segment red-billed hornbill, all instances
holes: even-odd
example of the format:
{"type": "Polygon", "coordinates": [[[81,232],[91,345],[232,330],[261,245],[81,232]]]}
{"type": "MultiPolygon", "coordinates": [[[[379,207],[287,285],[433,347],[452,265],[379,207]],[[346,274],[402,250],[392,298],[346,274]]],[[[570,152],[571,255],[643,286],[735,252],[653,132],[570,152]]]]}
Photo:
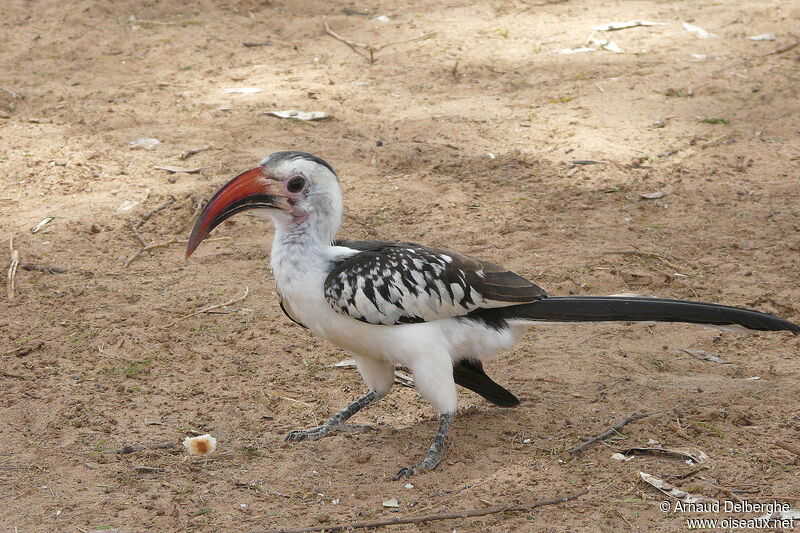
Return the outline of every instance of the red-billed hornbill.
{"type": "Polygon", "coordinates": [[[528,326],[549,322],[656,321],[739,326],[754,330],[786,330],[799,334],[799,325],[756,311],[707,303],[640,297],[581,296],[550,297],[537,285],[503,267],[458,253],[403,242],[334,240],[342,219],[343,203],[337,175],[328,163],[315,155],[296,151],[272,153],[255,168],[237,175],[213,196],[197,220],[188,243],[187,258],[215,226],[238,212],[257,208],[272,219],[275,229],[270,258],[282,309],[291,320],[352,353],[370,392],[334,414],[319,427],[289,432],[286,441],[315,440],[344,427],[344,422],[364,407],[387,394],[395,380],[395,364],[410,368],[418,393],[431,402],[440,415],[440,427],[423,460],[398,472],[398,478],[435,468],[442,458],[446,432],[457,408],[456,384],[472,390],[501,408],[517,405],[520,400],[485,374],[482,364],[497,354],[512,349],[528,326]]]}

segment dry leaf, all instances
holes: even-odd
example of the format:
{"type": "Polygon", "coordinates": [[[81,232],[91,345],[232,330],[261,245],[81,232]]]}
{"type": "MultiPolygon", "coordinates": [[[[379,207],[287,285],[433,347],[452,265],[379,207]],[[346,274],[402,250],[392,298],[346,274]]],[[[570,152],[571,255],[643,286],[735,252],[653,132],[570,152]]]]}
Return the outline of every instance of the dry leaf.
{"type": "Polygon", "coordinates": [[[328,113],[320,111],[305,112],[296,110],[285,110],[281,111],[268,111],[263,114],[274,116],[285,119],[293,119],[305,121],[312,121],[321,120],[329,117],[328,113]]]}
{"type": "Polygon", "coordinates": [[[611,455],[612,460],[613,459],[622,462],[626,462],[634,459],[634,455],[627,456],[622,453],[615,453],[611,455]]]}
{"type": "Polygon", "coordinates": [[[621,452],[618,453],[626,457],[637,455],[643,455],[664,456],[677,458],[694,463],[704,463],[708,458],[707,454],[701,451],[697,454],[682,450],[676,450],[659,447],[645,447],[643,448],[631,448],[619,451],[621,452]]]}
{"type": "Polygon", "coordinates": [[[151,138],[138,138],[128,143],[131,150],[152,150],[156,148],[160,143],[159,139],[151,138]]]}
{"type": "Polygon", "coordinates": [[[397,498],[393,498],[383,502],[383,506],[386,507],[393,508],[397,508],[400,506],[398,501],[397,498]]]}
{"type": "Polygon", "coordinates": [[[706,497],[693,495],[677,488],[664,481],[646,473],[640,471],[639,475],[642,480],[660,491],[666,495],[686,503],[714,503],[718,501],[706,497]]]}
{"type": "Polygon", "coordinates": [[[116,211],[119,213],[123,213],[127,212],[131,210],[138,205],[139,205],[140,202],[136,201],[125,201],[120,204],[116,211]]]}
{"type": "Polygon", "coordinates": [[[617,53],[623,53],[622,49],[614,42],[609,40],[598,38],[590,35],[586,42],[587,45],[596,47],[602,49],[617,53]]]}
{"type": "Polygon", "coordinates": [[[655,192],[649,193],[642,193],[641,192],[640,197],[644,199],[659,199],[667,195],[666,194],[666,193],[659,191],[655,192]]]}
{"type": "Polygon", "coordinates": [[[46,217],[36,224],[31,230],[32,233],[35,234],[37,233],[47,225],[54,220],[54,217],[46,217]]]}
{"type": "Polygon", "coordinates": [[[683,25],[684,29],[689,32],[695,34],[699,38],[709,38],[716,37],[716,35],[700,27],[684,22],[683,25]]]}

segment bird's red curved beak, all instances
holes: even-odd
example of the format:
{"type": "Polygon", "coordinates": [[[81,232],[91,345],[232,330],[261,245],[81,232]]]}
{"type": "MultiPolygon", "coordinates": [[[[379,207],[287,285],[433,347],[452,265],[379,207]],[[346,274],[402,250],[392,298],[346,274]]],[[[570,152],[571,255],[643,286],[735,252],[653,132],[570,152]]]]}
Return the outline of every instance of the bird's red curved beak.
{"type": "Polygon", "coordinates": [[[274,208],[286,210],[291,210],[291,206],[285,194],[279,181],[264,173],[261,166],[241,173],[220,188],[207,204],[197,219],[188,242],[186,258],[189,258],[202,241],[206,238],[215,227],[230,217],[244,210],[260,208],[274,208]]]}

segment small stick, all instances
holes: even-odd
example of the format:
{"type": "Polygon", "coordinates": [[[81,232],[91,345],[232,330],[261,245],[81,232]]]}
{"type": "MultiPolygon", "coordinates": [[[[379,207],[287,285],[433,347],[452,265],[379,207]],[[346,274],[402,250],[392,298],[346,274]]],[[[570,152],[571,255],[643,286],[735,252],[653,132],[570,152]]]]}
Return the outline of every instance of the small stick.
{"type": "Polygon", "coordinates": [[[212,305],[201,309],[188,315],[186,315],[162,327],[162,329],[166,329],[179,322],[188,318],[216,309],[223,307],[232,305],[235,303],[242,301],[248,297],[249,293],[249,287],[246,287],[243,295],[239,297],[220,304],[212,305]]]}
{"type": "Polygon", "coordinates": [[[18,250],[14,248],[13,235],[11,235],[9,244],[11,255],[11,262],[8,269],[7,276],[7,295],[9,300],[15,300],[15,282],[16,274],[19,263],[19,254],[18,250]]]}
{"type": "Polygon", "coordinates": [[[517,505],[507,504],[481,509],[456,511],[412,517],[398,517],[390,519],[349,523],[331,524],[291,529],[280,529],[268,531],[267,533],[307,533],[325,531],[325,532],[342,531],[353,529],[359,529],[376,528],[389,525],[412,524],[444,520],[483,516],[505,512],[527,512],[540,507],[558,504],[574,500],[588,493],[588,489],[583,489],[575,493],[560,497],[538,500],[528,504],[521,504],[517,505]]]}
{"type": "Polygon", "coordinates": [[[24,99],[25,97],[21,94],[5,88],[4,87],[0,87],[3,91],[9,94],[12,98],[17,99],[24,99]]]}
{"type": "Polygon", "coordinates": [[[622,428],[629,423],[649,416],[654,413],[641,413],[632,415],[624,419],[608,430],[596,436],[589,438],[584,442],[568,450],[569,453],[576,453],[582,451],[582,450],[595,442],[604,440],[616,433],[619,433],[622,428]]]}
{"type": "Polygon", "coordinates": [[[349,46],[354,52],[363,57],[370,60],[370,64],[374,63],[371,52],[369,57],[357,49],[359,47],[367,49],[371,48],[370,44],[364,43],[357,43],[344,38],[339,35],[332,30],[328,24],[327,20],[323,20],[325,30],[327,34],[349,46]]]}
{"type": "Polygon", "coordinates": [[[170,197],[168,200],[148,213],[142,216],[141,220],[135,225],[135,228],[139,228],[148,220],[156,214],[174,203],[175,203],[176,199],[174,197],[170,197]]]}
{"type": "Polygon", "coordinates": [[[636,529],[630,522],[622,513],[618,508],[616,511],[619,516],[623,519],[632,530],[636,531],[636,529]]]}
{"type": "Polygon", "coordinates": [[[146,246],[138,250],[129,258],[128,258],[124,264],[124,268],[126,268],[142,254],[147,251],[170,246],[174,244],[185,243],[189,241],[182,241],[177,239],[173,239],[168,241],[154,244],[146,246]]]}
{"type": "Polygon", "coordinates": [[[791,44],[778,49],[768,53],[764,54],[765,57],[768,56],[781,54],[791,50],[795,48],[800,45],[800,41],[798,41],[791,44]]]}
{"type": "Polygon", "coordinates": [[[133,233],[135,237],[140,243],[142,247],[144,247],[148,246],[147,242],[144,239],[139,232],[138,233],[137,227],[132,224],[131,223],[130,228],[131,232],[133,233]]]}
{"type": "Polygon", "coordinates": [[[127,445],[117,450],[112,450],[104,452],[110,454],[128,454],[133,453],[139,451],[150,449],[169,449],[177,447],[177,443],[167,442],[144,446],[139,445],[135,446],[127,445]]]}
{"type": "Polygon", "coordinates": [[[145,24],[162,25],[167,26],[180,25],[184,22],[176,21],[162,21],[156,20],[136,19],[135,21],[131,21],[135,24],[145,24]]]}
{"type": "Polygon", "coordinates": [[[167,166],[154,166],[153,168],[157,170],[162,170],[167,172],[171,174],[179,173],[192,174],[198,173],[206,167],[186,168],[175,167],[167,166]]]}
{"type": "Polygon", "coordinates": [[[281,396],[279,398],[287,401],[292,402],[303,405],[307,407],[313,407],[311,404],[298,400],[287,397],[281,396]]]}
{"type": "Polygon", "coordinates": [[[51,274],[61,274],[74,272],[93,275],[93,271],[78,269],[75,270],[61,267],[31,263],[25,263],[20,265],[23,270],[30,271],[36,271],[51,274]]]}
{"type": "MultiPolygon", "coordinates": [[[[174,244],[186,244],[188,240],[173,239],[168,241],[149,245],[138,250],[129,258],[128,258],[124,264],[124,268],[126,268],[140,256],[145,252],[170,246],[174,244]]],[[[203,242],[210,242],[224,240],[228,240],[230,237],[219,237],[221,238],[207,239],[203,242]]]]}
{"type": "Polygon", "coordinates": [[[205,198],[201,197],[197,202],[195,209],[195,210],[192,216],[192,220],[196,219],[199,215],[203,207],[205,198]]]}
{"type": "Polygon", "coordinates": [[[187,150],[182,153],[179,157],[179,159],[184,160],[198,153],[212,149],[212,145],[206,145],[201,147],[187,150]]]}
{"type": "Polygon", "coordinates": [[[164,468],[159,468],[142,465],[134,465],[133,468],[136,471],[140,473],[158,473],[166,471],[164,468]]]}
{"type": "Polygon", "coordinates": [[[0,377],[7,377],[23,380],[27,379],[23,376],[19,375],[10,373],[0,370],[0,377]]]}
{"type": "MultiPolygon", "coordinates": [[[[204,198],[202,197],[197,201],[195,209],[188,221],[188,223],[194,222],[198,217],[204,205],[204,198]]],[[[183,223],[185,224],[174,232],[178,234],[183,232],[187,223],[183,223]]]]}
{"type": "Polygon", "coordinates": [[[351,41],[341,36],[332,30],[328,24],[327,20],[323,20],[324,28],[326,33],[336,39],[346,44],[355,52],[359,55],[368,59],[371,65],[375,62],[374,54],[389,46],[408,43],[427,39],[435,35],[435,32],[428,33],[414,38],[386,43],[379,45],[372,45],[368,43],[362,43],[351,41]],[[369,53],[368,57],[357,49],[362,47],[369,53]]]}
{"type": "Polygon", "coordinates": [[[704,465],[698,468],[683,474],[673,476],[675,480],[681,480],[686,479],[695,475],[698,473],[709,469],[709,467],[704,465]]]}
{"type": "Polygon", "coordinates": [[[9,350],[1,354],[0,355],[5,356],[15,354],[19,357],[26,355],[32,351],[36,349],[40,348],[43,343],[41,341],[36,345],[31,345],[23,346],[9,350]]]}

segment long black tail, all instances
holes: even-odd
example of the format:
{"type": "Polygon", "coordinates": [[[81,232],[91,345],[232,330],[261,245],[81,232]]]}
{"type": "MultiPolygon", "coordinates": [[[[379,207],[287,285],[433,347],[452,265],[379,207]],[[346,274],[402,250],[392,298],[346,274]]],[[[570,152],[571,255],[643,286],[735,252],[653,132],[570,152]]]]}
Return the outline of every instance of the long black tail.
{"type": "Polygon", "coordinates": [[[563,322],[645,321],[682,322],[724,326],[729,325],[737,325],[754,330],[787,330],[800,335],[800,326],[789,321],[764,313],[752,310],[708,303],[668,299],[639,297],[591,296],[556,296],[542,299],[533,303],[485,310],[493,315],[490,319],[546,321],[563,322]]]}

